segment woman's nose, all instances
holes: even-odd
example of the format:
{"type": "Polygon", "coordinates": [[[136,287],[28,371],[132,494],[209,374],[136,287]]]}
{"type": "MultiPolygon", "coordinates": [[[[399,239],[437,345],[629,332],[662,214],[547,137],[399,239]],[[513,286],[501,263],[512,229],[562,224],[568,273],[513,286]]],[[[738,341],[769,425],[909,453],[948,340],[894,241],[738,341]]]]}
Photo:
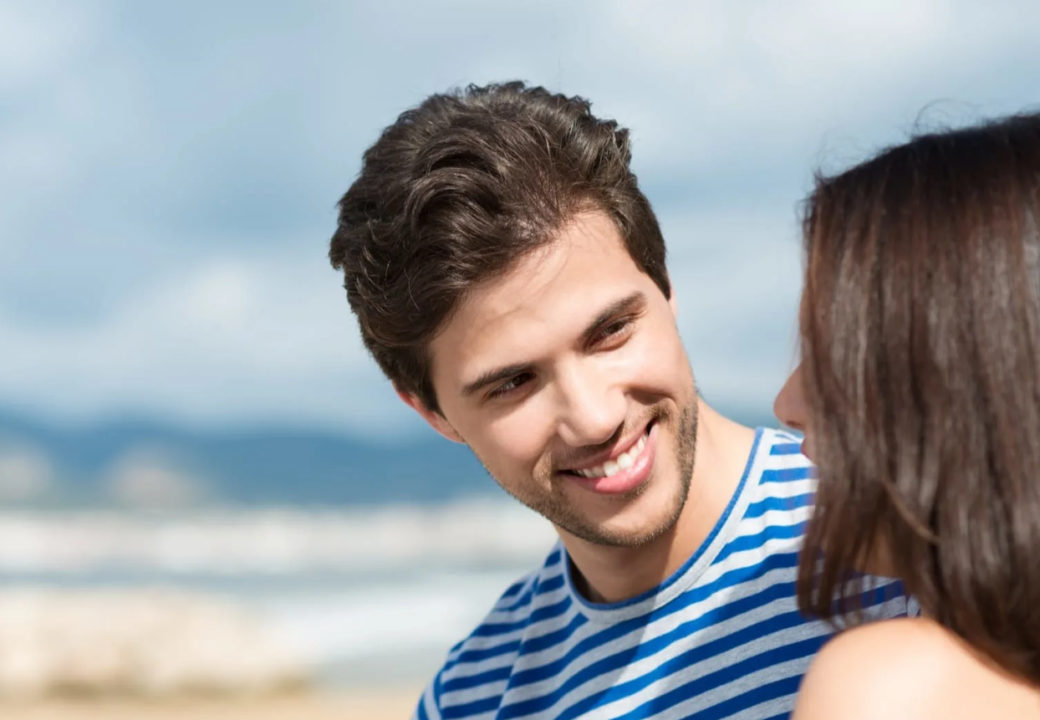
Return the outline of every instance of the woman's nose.
{"type": "Polygon", "coordinates": [[[803,390],[801,365],[799,364],[791,374],[777,396],[774,403],[774,412],[779,421],[787,426],[804,433],[808,424],[807,412],[803,390]]]}

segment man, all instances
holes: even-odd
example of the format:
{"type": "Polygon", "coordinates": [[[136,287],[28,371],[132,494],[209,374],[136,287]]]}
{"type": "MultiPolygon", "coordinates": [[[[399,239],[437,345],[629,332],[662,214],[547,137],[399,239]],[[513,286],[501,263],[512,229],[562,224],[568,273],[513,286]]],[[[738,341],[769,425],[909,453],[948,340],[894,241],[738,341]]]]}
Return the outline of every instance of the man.
{"type": "MultiPolygon", "coordinates": [[[[833,629],[798,615],[794,590],[797,553],[813,489],[807,463],[794,437],[773,430],[751,430],[725,419],[700,400],[675,320],[675,301],[665,264],[665,245],[656,219],[631,170],[628,131],[592,115],[588,102],[512,82],[432,97],[399,117],[365,154],[362,171],[340,203],[339,227],[331,242],[330,261],[344,272],[346,292],[366,345],[404,401],[444,437],[468,445],[504,490],[551,521],[561,538],[540,569],[508,589],[478,629],[456,646],[418,704],[416,718],[769,718],[788,715],[805,666],[833,629]]],[[[906,601],[897,585],[881,582],[863,600],[877,616],[905,615],[906,601]]]]}

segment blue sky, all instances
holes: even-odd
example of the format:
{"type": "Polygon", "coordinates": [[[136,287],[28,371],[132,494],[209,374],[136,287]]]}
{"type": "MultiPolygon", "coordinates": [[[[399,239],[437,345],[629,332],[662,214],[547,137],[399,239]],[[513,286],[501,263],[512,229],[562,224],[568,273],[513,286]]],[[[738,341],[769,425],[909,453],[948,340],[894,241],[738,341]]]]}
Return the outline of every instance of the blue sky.
{"type": "Polygon", "coordinates": [[[338,278],[325,259],[337,201],[358,171],[362,151],[396,115],[432,92],[471,82],[520,78],[592,99],[595,110],[633,129],[636,171],[666,230],[685,341],[701,388],[723,409],[766,413],[794,357],[794,315],[800,279],[797,209],[816,167],[838,169],[920,124],[952,123],[1040,105],[1039,4],[1033,2],[875,1],[610,2],[605,0],[306,2],[0,2],[0,409],[72,422],[133,414],[190,425],[292,425],[375,433],[414,432],[421,426],[400,405],[360,345],[338,278]]]}

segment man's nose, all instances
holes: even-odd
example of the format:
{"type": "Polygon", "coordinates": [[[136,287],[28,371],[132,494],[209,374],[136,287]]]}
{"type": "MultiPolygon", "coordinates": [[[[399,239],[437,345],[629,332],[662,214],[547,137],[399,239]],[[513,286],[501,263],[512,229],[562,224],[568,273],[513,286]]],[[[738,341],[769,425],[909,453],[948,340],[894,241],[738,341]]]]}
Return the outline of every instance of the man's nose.
{"type": "Polygon", "coordinates": [[[579,367],[570,368],[558,376],[558,389],[560,396],[561,412],[559,433],[563,441],[574,448],[607,443],[624,423],[627,411],[627,400],[624,392],[619,384],[595,368],[579,367]]]}

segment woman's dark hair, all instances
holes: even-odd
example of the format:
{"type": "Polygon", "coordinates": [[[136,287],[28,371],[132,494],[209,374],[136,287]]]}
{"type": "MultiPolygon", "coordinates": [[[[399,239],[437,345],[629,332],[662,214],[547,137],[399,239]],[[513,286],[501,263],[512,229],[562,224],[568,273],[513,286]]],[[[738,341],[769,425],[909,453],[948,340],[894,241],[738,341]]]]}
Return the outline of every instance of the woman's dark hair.
{"type": "Polygon", "coordinates": [[[804,220],[806,267],[801,323],[803,377],[819,475],[816,508],[808,528],[798,582],[801,609],[821,617],[846,617],[857,592],[856,572],[870,558],[881,558],[928,615],[1015,675],[1040,685],[1040,114],[1023,114],[965,129],[922,134],[834,177],[818,177],[804,220]]]}
{"type": "Polygon", "coordinates": [[[511,82],[433,95],[398,118],[364,154],[361,173],[340,201],[338,227],[330,243],[330,261],[343,275],[348,301],[358,320],[363,341],[383,371],[398,389],[415,394],[429,410],[440,410],[430,376],[428,345],[471,288],[509,271],[533,251],[548,244],[567,222],[583,211],[600,211],[612,218],[634,262],[670,297],[670,287],[665,266],[665,245],[657,220],[630,167],[631,152],[628,132],[612,120],[594,117],[589,101],[511,82]]]}

